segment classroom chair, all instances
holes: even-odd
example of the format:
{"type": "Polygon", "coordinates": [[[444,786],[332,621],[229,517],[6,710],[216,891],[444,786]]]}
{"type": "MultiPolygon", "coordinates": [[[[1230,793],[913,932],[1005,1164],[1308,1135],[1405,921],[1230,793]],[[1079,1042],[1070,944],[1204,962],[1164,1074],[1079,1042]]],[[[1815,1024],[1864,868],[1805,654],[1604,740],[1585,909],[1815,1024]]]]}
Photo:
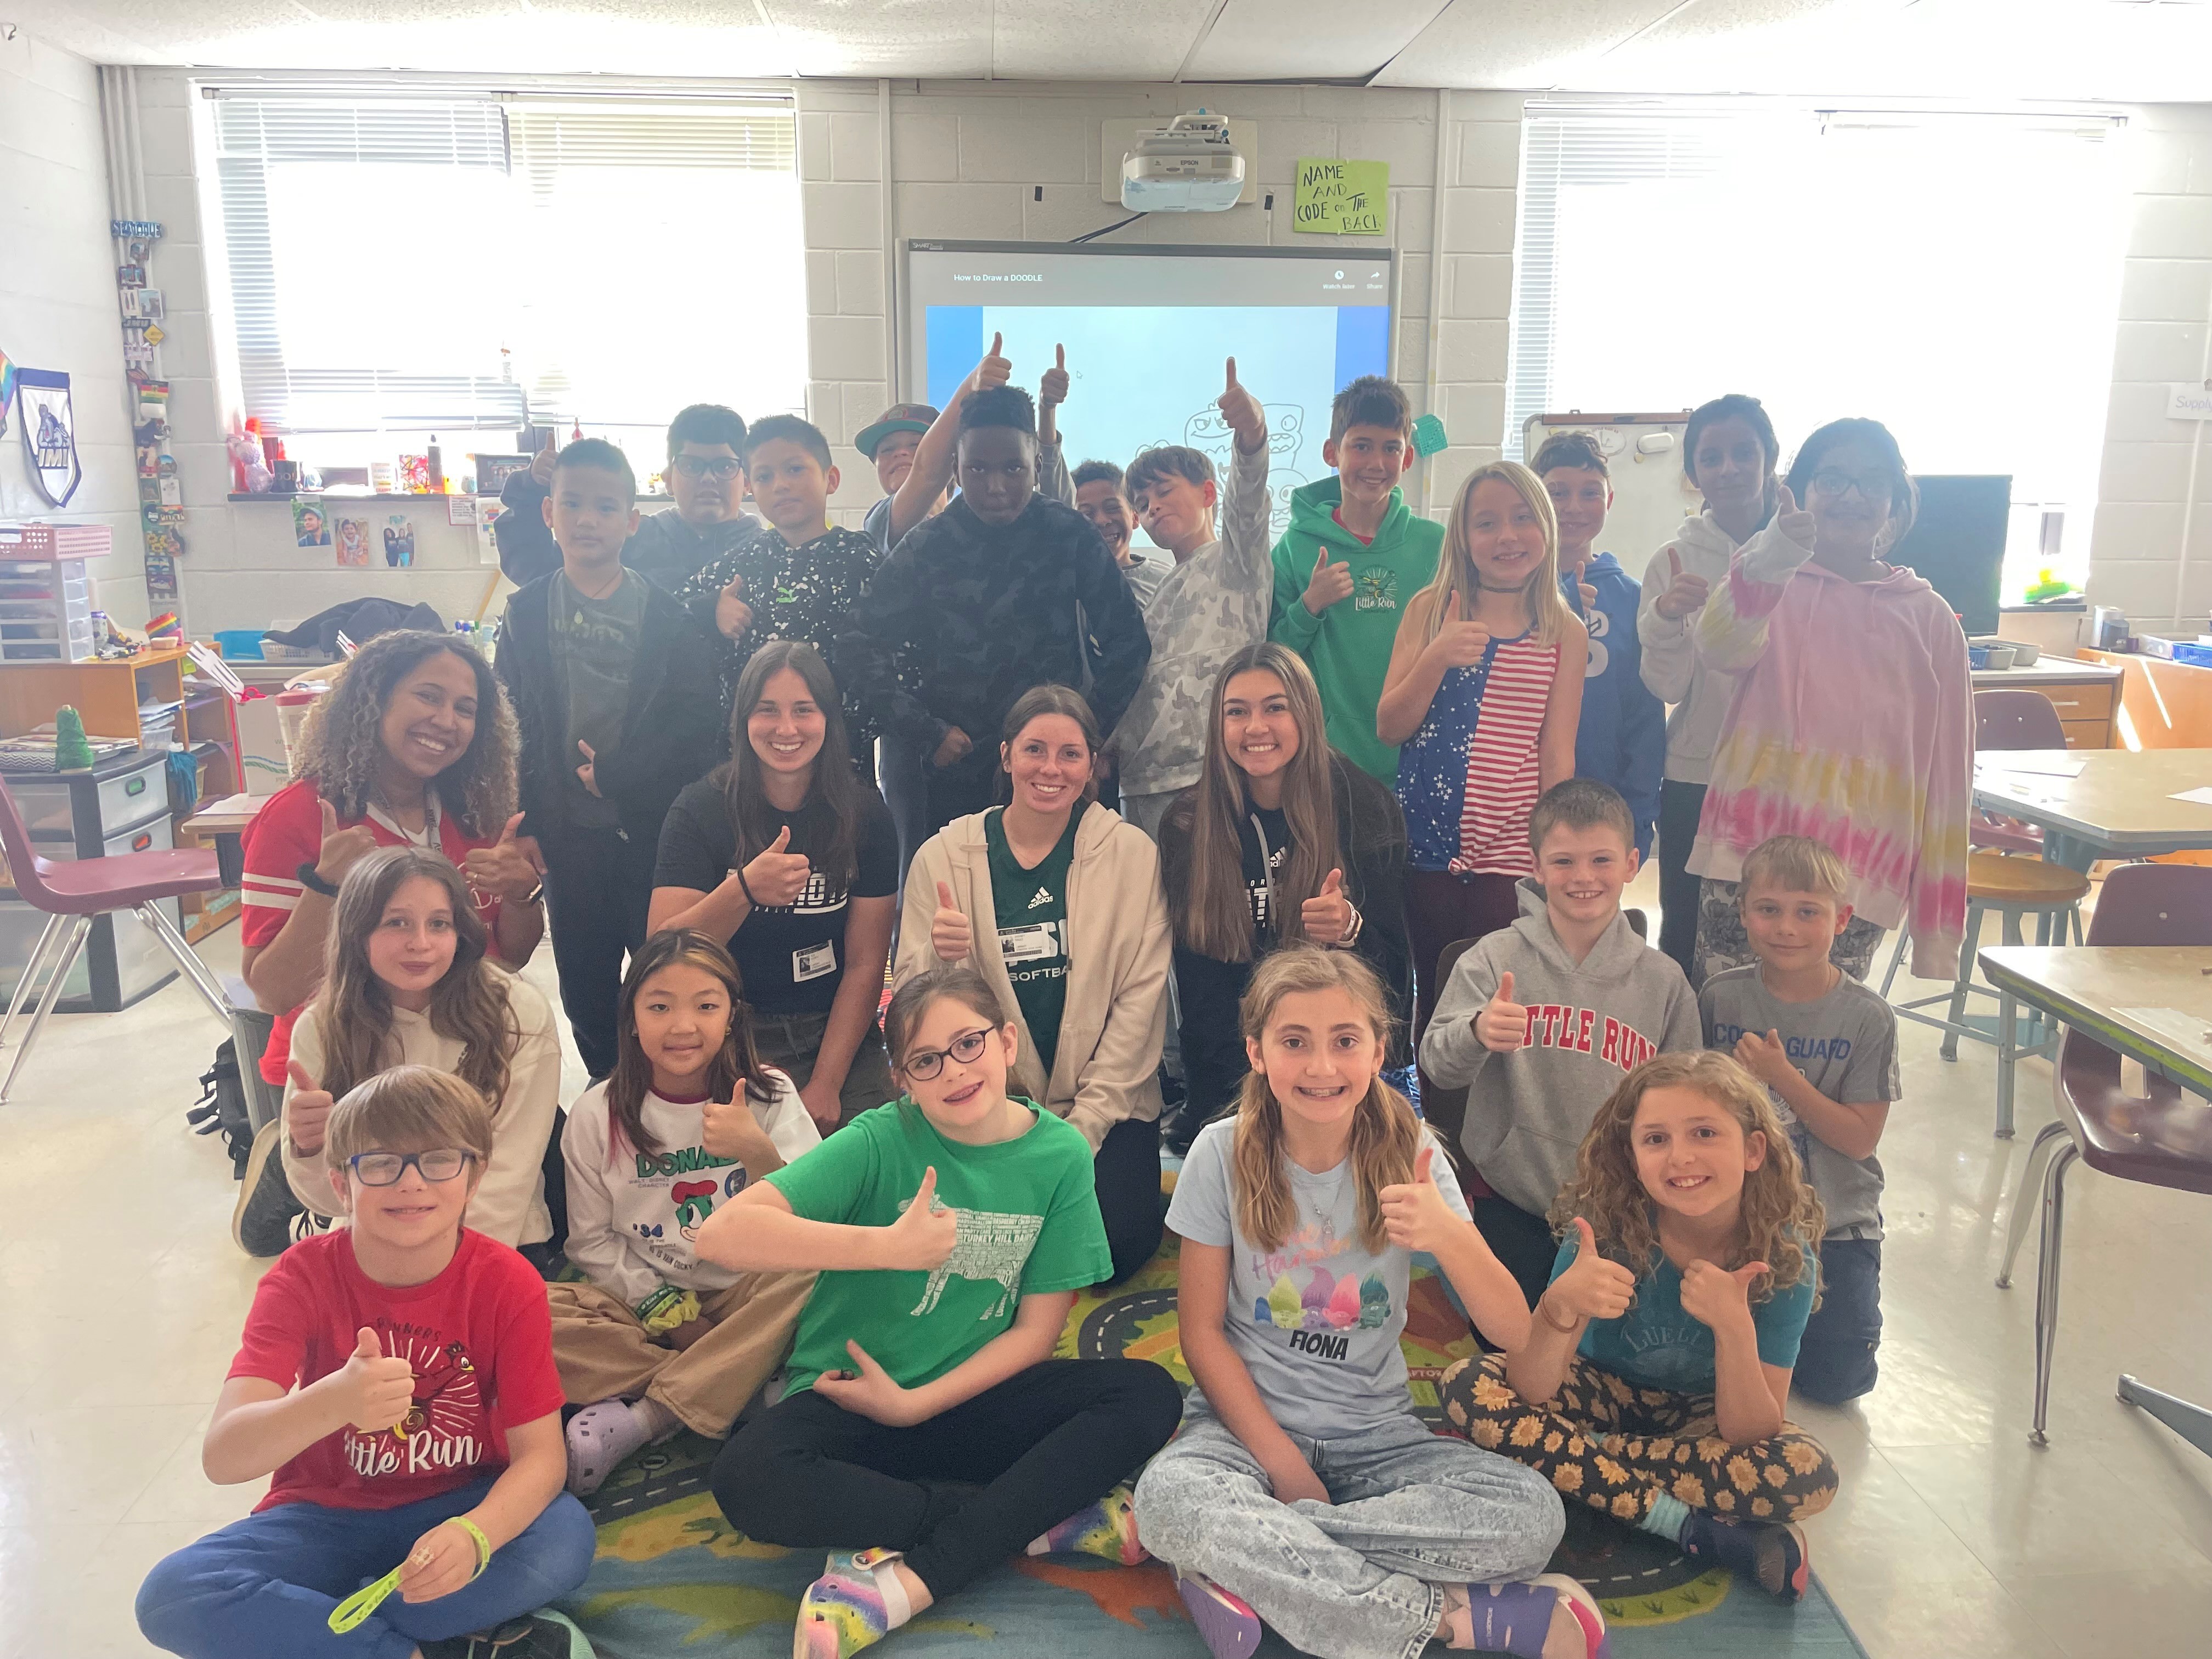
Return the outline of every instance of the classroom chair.
{"type": "MultiPolygon", "coordinates": [[[[2029,690],[2001,690],[1975,692],[1976,752],[2032,750],[2064,750],[2068,745],[2064,728],[2053,702],[2043,693],[2029,690]]],[[[2005,816],[1978,809],[1970,825],[1970,844],[1972,848],[2040,855],[2043,843],[2041,829],[2005,816]]]]}
{"type": "Polygon", "coordinates": [[[231,1012],[222,987],[159,908],[159,900],[218,890],[223,886],[215,852],[207,849],[145,851],[54,863],[38,856],[21,812],[4,781],[0,777],[0,851],[4,851],[8,875],[19,897],[48,918],[0,1024],[0,1047],[46,963],[52,968],[13,1063],[0,1087],[0,1104],[5,1104],[97,917],[125,908],[133,911],[171,954],[218,1019],[228,1025],[231,1012]]]}
{"type": "MultiPolygon", "coordinates": [[[[2062,1040],[2054,1082],[2058,1116],[2039,1132],[2029,1152],[2008,1220],[1998,1288],[2008,1288],[2026,1232],[2031,1189],[2039,1193],[2041,1218],[2036,1315],[2036,1372],[2031,1441],[2045,1445],[2048,1393],[2055,1352],[2066,1172],[2076,1158],[2115,1178],[2212,1194],[2212,1108],[2192,1101],[2168,1079],[2147,1075],[2142,1096],[2130,1095],[2123,1085],[2120,1055],[2080,1030],[2069,1029],[2062,1040]],[[2050,1154],[2039,1181],[2036,1164],[2050,1154]]],[[[2106,878],[2088,933],[2091,945],[2188,946],[2212,945],[2212,867],[2142,863],[2121,866],[2106,878]]],[[[2203,1449],[2212,1453],[2212,1418],[2188,1402],[2145,1389],[2123,1376],[2120,1396],[2142,1406],[2203,1449]]]]}

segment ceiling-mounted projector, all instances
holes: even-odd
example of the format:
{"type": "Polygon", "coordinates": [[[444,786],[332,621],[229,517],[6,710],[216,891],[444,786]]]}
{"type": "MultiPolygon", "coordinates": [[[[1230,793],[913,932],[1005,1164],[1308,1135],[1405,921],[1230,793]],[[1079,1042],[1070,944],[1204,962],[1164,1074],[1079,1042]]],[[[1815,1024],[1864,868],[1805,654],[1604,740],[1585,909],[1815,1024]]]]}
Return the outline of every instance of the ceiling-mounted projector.
{"type": "Polygon", "coordinates": [[[1139,133],[1134,150],[1125,154],[1121,166],[1121,201],[1132,210],[1155,212],[1221,211],[1235,206],[1243,189],[1246,163],[1231,143],[1226,118],[1201,110],[1176,116],[1165,126],[1139,133]]]}

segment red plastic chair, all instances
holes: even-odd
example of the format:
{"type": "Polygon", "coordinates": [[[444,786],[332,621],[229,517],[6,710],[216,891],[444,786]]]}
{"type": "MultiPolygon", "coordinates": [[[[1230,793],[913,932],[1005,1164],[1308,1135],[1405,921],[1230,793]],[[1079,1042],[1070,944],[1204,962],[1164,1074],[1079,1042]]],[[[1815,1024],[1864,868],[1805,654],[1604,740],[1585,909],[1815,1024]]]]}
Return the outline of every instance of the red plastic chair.
{"type": "Polygon", "coordinates": [[[17,1054],[0,1090],[0,1103],[4,1105],[97,916],[131,909],[166,947],[220,1021],[229,1024],[229,1005],[220,984],[160,909],[157,901],[191,893],[216,892],[224,886],[213,850],[148,851],[52,863],[38,856],[23,818],[3,780],[0,778],[0,850],[4,850],[9,877],[19,897],[49,917],[0,1024],[0,1047],[37,979],[41,965],[52,958],[53,967],[17,1054]]]}
{"type": "MultiPolygon", "coordinates": [[[[2193,1101],[2167,1079],[2148,1075],[2143,1096],[2127,1094],[2121,1083],[2121,1056],[2080,1031],[2068,1029],[2061,1046],[2055,1079],[2061,1115],[2040,1131],[2030,1151],[2009,1220],[1998,1287],[2007,1288],[2027,1228],[2029,1192],[2040,1190],[2041,1230],[2036,1322],[2036,1376],[2032,1441],[2045,1444],[2047,1396],[2055,1351],[2065,1174],[2075,1159],[2116,1178],[2212,1195],[2212,1107],[2193,1101]],[[2039,1182],[2034,1166],[2047,1149],[2051,1155],[2039,1182]]],[[[2121,866],[2106,878],[2087,939],[2091,945],[2191,946],[2212,945],[2212,867],[2145,863],[2121,866]]],[[[2212,1452],[2212,1417],[2185,1401],[2145,1389],[2123,1376],[2120,1395],[2142,1405],[2193,1442],[2212,1452]]]]}

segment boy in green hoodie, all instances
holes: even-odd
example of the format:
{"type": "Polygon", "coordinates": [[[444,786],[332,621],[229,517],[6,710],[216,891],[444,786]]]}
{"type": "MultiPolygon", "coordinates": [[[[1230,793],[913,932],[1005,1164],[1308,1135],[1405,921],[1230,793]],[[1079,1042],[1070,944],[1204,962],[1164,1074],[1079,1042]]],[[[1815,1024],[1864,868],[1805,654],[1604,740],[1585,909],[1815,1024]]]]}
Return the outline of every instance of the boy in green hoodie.
{"type": "Polygon", "coordinates": [[[1335,397],[1324,457],[1338,475],[1300,488],[1293,493],[1290,527],[1274,547],[1270,638],[1297,651],[1309,664],[1319,687],[1330,744],[1388,787],[1395,786],[1399,750],[1376,737],[1376,712],[1404,605],[1432,579],[1444,538],[1443,526],[1413,515],[1404,503],[1398,483],[1414,461],[1410,405],[1401,387],[1385,377],[1364,375],[1335,397]]]}

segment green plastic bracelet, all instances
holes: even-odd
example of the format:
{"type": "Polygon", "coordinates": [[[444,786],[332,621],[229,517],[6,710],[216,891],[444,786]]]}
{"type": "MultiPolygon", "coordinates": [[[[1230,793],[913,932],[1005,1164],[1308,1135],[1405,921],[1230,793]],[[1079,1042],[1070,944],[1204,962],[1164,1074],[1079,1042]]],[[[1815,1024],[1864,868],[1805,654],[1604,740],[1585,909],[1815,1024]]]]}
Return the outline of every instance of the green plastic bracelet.
{"type": "MultiPolygon", "coordinates": [[[[398,1587],[405,1563],[341,1602],[330,1615],[327,1625],[333,1633],[344,1634],[359,1626],[398,1587]]],[[[459,1526],[476,1543],[478,1560],[471,1582],[487,1568],[494,1549],[487,1536],[474,1522],[463,1516],[454,1516],[441,1523],[459,1526]]]]}

